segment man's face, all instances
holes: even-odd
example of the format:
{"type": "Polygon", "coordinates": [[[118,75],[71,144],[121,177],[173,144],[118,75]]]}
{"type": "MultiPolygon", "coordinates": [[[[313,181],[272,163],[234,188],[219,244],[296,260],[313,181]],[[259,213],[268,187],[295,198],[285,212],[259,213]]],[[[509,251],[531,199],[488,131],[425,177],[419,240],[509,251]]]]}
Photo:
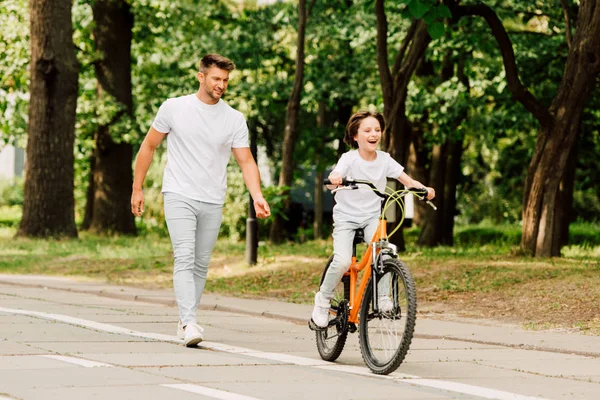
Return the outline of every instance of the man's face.
{"type": "Polygon", "coordinates": [[[221,69],[215,66],[209,68],[204,72],[199,72],[197,76],[201,85],[201,89],[213,100],[218,101],[223,95],[227,89],[229,78],[229,71],[221,69]]]}

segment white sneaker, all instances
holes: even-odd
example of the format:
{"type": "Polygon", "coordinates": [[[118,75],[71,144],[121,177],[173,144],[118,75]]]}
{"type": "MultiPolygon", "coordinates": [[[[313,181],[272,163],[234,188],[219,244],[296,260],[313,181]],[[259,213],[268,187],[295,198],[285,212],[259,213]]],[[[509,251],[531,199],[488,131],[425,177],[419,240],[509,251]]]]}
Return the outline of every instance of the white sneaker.
{"type": "Polygon", "coordinates": [[[185,326],[184,335],[184,345],[188,347],[194,347],[203,340],[203,328],[196,324],[189,324],[185,326]]]}
{"type": "Polygon", "coordinates": [[[395,306],[389,296],[385,295],[381,295],[383,296],[378,296],[378,303],[379,311],[382,312],[391,312],[395,306]]]}
{"type": "Polygon", "coordinates": [[[183,340],[185,335],[185,330],[184,332],[183,326],[181,321],[178,322],[177,331],[177,337],[183,340]]]}
{"type": "Polygon", "coordinates": [[[315,296],[315,303],[313,311],[311,316],[313,321],[318,327],[323,328],[327,327],[329,322],[329,317],[330,301],[322,296],[320,292],[317,292],[315,296]]]}

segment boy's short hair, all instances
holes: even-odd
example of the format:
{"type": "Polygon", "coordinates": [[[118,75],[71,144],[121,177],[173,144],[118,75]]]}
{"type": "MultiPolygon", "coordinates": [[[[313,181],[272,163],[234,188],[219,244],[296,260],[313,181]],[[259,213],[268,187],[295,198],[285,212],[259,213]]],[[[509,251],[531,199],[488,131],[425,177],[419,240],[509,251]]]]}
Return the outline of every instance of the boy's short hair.
{"type": "Polygon", "coordinates": [[[221,55],[214,53],[210,53],[202,57],[199,64],[199,71],[203,73],[211,67],[216,66],[217,68],[225,70],[230,72],[235,69],[235,64],[229,59],[221,55]]]}
{"type": "Polygon", "coordinates": [[[380,124],[381,131],[383,132],[385,128],[385,122],[384,118],[382,114],[378,112],[366,111],[359,111],[351,116],[347,124],[344,137],[344,142],[354,149],[359,147],[354,138],[358,131],[360,124],[365,118],[372,117],[378,120],[380,124]]]}

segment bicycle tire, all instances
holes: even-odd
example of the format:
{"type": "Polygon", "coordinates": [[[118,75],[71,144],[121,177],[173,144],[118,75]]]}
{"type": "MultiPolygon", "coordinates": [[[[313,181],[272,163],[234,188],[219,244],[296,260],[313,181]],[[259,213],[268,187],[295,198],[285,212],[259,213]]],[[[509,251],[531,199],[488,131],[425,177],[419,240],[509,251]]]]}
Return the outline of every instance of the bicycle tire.
{"type": "Polygon", "coordinates": [[[389,310],[374,312],[373,301],[373,285],[374,273],[371,277],[363,298],[360,311],[360,334],[359,338],[362,357],[369,369],[375,374],[386,375],[396,370],[405,358],[411,343],[415,327],[417,306],[416,291],[414,280],[407,266],[399,260],[390,258],[383,261],[383,273],[377,276],[378,291],[388,275],[391,279],[389,286],[382,289],[378,295],[388,296],[391,301],[389,310]],[[391,336],[401,333],[401,339],[391,336]],[[381,340],[379,345],[379,336],[381,340]]]}
{"type": "MultiPolygon", "coordinates": [[[[347,317],[348,315],[348,304],[350,292],[350,284],[348,276],[344,276],[334,290],[334,296],[331,301],[330,316],[330,321],[339,315],[342,319],[336,324],[325,329],[316,331],[316,340],[318,352],[323,360],[330,361],[334,361],[341,355],[347,339],[349,329],[347,317]]],[[[332,255],[328,260],[321,278],[322,283],[333,259],[332,255]]]]}

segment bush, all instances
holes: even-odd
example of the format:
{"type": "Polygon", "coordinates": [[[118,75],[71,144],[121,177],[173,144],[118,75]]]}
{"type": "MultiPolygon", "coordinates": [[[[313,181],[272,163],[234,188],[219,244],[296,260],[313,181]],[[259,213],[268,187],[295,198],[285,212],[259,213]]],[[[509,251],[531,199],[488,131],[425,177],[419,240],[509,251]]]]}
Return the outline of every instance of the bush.
{"type": "Polygon", "coordinates": [[[7,180],[0,182],[0,206],[16,206],[14,205],[22,206],[23,202],[24,192],[24,182],[23,178],[17,178],[13,181],[11,180],[7,180]]]}
{"type": "Polygon", "coordinates": [[[20,205],[15,205],[9,206],[3,205],[5,206],[0,206],[0,227],[15,227],[15,228],[19,225],[22,215],[22,209],[20,205]]]}

